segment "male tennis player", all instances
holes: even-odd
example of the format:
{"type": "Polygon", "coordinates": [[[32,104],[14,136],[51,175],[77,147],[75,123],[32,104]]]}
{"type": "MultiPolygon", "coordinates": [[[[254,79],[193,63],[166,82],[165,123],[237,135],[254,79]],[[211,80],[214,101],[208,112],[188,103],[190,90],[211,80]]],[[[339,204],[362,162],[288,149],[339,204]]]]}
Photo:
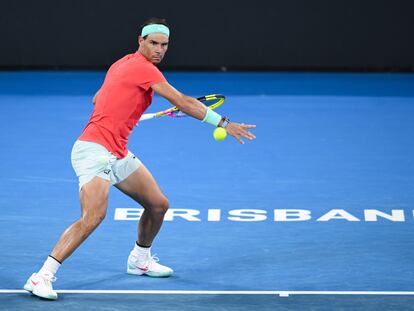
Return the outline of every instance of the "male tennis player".
{"type": "Polygon", "coordinates": [[[60,266],[94,230],[105,218],[108,202],[108,192],[111,184],[143,206],[144,210],[138,225],[138,238],[128,258],[127,265],[127,273],[135,275],[147,275],[153,277],[167,277],[174,273],[172,269],[158,263],[158,258],[151,255],[151,246],[163,222],[164,216],[170,204],[149,171],[134,154],[126,148],[129,135],[143,113],[152,102],[154,91],[187,114],[214,126],[225,127],[228,133],[242,143],[241,137],[252,139],[256,137],[247,130],[256,126],[237,124],[209,109],[196,99],[183,94],[170,85],[155,65],[161,62],[168,48],[170,31],[164,19],[152,18],[143,25],[139,39],[139,48],[136,53],[127,55],[114,63],[109,69],[102,86],[93,99],[94,109],[91,118],[73,147],[71,158],[73,167],[79,179],[80,200],[82,212],[80,218],[64,231],[53,250],[37,273],[33,273],[27,281],[23,288],[36,295],[47,299],[57,299],[57,294],[52,287],[52,282],[56,281],[55,275],[60,266]]]}

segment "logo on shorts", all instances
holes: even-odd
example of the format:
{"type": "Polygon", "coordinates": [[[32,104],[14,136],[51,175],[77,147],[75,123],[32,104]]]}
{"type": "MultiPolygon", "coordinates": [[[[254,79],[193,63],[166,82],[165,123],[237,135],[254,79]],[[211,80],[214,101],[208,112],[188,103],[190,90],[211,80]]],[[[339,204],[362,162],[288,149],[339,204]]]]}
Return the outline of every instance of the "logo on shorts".
{"type": "Polygon", "coordinates": [[[106,169],[105,171],[104,169],[104,173],[108,175],[111,171],[110,169],[106,169]]]}

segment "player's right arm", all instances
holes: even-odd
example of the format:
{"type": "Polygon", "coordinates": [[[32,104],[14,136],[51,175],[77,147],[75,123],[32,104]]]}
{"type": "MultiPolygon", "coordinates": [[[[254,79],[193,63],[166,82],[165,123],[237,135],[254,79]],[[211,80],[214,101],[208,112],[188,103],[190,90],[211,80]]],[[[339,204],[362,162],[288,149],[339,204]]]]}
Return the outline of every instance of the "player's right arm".
{"type": "MultiPolygon", "coordinates": [[[[185,95],[177,90],[167,82],[161,82],[153,85],[151,87],[155,92],[166,99],[184,113],[200,120],[203,120],[205,117],[208,109],[205,105],[200,102],[195,98],[185,95]]],[[[237,139],[240,143],[245,144],[240,137],[241,136],[250,140],[257,138],[246,129],[255,128],[255,125],[243,124],[236,123],[231,121],[226,127],[227,133],[231,135],[237,139]]],[[[219,126],[223,123],[220,121],[219,126]]]]}

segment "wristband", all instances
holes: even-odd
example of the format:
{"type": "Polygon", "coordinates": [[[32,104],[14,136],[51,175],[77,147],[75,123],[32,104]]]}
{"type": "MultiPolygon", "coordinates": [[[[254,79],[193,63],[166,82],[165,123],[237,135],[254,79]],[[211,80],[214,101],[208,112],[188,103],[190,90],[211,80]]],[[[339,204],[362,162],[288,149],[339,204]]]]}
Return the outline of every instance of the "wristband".
{"type": "Polygon", "coordinates": [[[206,114],[202,122],[208,123],[212,125],[217,127],[220,122],[222,117],[220,115],[209,108],[207,108],[206,114]]]}

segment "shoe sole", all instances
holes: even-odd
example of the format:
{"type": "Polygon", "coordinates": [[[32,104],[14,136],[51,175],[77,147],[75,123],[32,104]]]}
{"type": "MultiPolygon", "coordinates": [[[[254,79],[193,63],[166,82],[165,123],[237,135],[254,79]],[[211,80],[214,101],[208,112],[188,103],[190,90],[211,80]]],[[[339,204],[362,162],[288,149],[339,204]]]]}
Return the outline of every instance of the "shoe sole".
{"type": "Polygon", "coordinates": [[[37,290],[33,290],[32,293],[32,294],[41,298],[47,299],[50,300],[55,300],[59,297],[55,296],[49,296],[40,294],[35,291],[37,290]]]}
{"type": "Polygon", "coordinates": [[[128,274],[135,275],[146,275],[150,277],[159,278],[164,278],[169,277],[174,273],[170,272],[160,273],[148,271],[149,272],[145,272],[141,270],[135,269],[129,269],[128,267],[127,272],[128,274]]]}

